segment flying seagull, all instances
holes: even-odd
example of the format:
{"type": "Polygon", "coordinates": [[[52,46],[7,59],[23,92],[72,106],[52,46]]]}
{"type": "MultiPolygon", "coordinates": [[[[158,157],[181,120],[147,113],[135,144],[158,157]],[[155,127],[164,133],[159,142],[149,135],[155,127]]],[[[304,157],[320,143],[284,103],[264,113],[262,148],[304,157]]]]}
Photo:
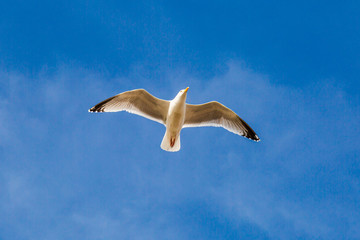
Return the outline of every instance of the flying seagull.
{"type": "Polygon", "coordinates": [[[160,123],[166,125],[166,131],[161,144],[161,148],[166,151],[176,152],[180,150],[180,133],[182,128],[191,127],[198,127],[207,126],[222,127],[229,131],[258,142],[260,139],[249,125],[230,109],[218,102],[214,101],[198,105],[188,104],[185,102],[189,86],[186,89],[180,90],[174,99],[170,101],[163,100],[155,97],[143,89],[138,89],[124,92],[109,98],[101,102],[89,109],[89,112],[112,112],[125,111],[142,116],[149,119],[160,123]]]}

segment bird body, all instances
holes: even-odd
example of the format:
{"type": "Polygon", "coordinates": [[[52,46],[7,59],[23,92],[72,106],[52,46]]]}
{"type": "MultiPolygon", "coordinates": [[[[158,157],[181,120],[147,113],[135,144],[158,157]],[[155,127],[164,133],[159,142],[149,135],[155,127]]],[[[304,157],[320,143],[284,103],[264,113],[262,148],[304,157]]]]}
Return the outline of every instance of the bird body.
{"type": "Polygon", "coordinates": [[[259,138],[246,122],[241,119],[238,115],[228,108],[221,104],[215,101],[198,105],[186,104],[186,99],[188,88],[179,91],[174,99],[170,101],[159,99],[153,96],[143,89],[140,89],[124,92],[103,101],[88,110],[91,112],[108,112],[127,111],[147,118],[165,125],[166,131],[161,144],[161,148],[166,151],[174,152],[180,150],[180,133],[183,128],[190,127],[211,126],[222,127],[236,134],[244,136],[255,141],[259,141],[259,138]]]}
{"type": "Polygon", "coordinates": [[[166,131],[161,144],[161,149],[168,151],[180,151],[180,133],[184,123],[185,118],[186,106],[186,92],[188,91],[188,87],[184,90],[180,91],[178,95],[170,102],[167,115],[166,122],[166,131]]]}

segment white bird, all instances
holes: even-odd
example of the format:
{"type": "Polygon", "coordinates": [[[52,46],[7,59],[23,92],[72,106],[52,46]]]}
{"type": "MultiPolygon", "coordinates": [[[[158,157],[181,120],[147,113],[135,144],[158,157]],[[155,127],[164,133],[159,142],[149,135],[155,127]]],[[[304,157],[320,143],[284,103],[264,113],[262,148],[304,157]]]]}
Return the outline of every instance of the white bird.
{"type": "Polygon", "coordinates": [[[198,105],[186,104],[186,98],[189,87],[180,91],[174,99],[170,101],[160,99],[153,96],[143,89],[138,89],[121,93],[105,100],[90,108],[88,112],[112,112],[125,111],[142,116],[165,125],[166,131],[161,144],[161,148],[166,151],[176,152],[180,150],[180,133],[182,128],[191,127],[213,126],[218,127],[222,127],[229,131],[255,141],[260,140],[252,128],[233,111],[218,102],[214,101],[198,105]]]}

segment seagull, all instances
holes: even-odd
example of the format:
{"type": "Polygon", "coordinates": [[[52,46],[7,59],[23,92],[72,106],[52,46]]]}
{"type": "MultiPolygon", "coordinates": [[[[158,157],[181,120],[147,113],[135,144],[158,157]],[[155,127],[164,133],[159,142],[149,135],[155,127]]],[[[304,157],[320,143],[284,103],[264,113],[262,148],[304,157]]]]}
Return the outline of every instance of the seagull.
{"type": "Polygon", "coordinates": [[[111,112],[126,111],[130,113],[136,114],[165,125],[166,131],[161,144],[161,148],[166,151],[175,152],[180,150],[180,133],[182,128],[193,127],[200,127],[207,126],[222,127],[229,131],[255,141],[260,141],[260,139],[251,127],[234,112],[220,103],[215,101],[210,102],[198,105],[187,104],[186,99],[189,86],[186,89],[180,90],[174,99],[170,101],[160,99],[153,96],[144,89],[138,89],[124,92],[109,98],[97,104],[93,107],[89,109],[89,112],[111,112]]]}

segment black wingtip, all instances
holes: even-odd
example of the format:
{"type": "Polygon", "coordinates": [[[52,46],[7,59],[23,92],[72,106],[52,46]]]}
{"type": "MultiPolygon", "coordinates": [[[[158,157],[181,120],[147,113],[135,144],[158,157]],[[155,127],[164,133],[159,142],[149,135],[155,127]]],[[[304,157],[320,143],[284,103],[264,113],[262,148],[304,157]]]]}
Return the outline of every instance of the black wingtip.
{"type": "Polygon", "coordinates": [[[97,112],[103,112],[102,108],[96,108],[96,106],[95,106],[91,108],[87,111],[92,113],[97,112]]]}
{"type": "Polygon", "coordinates": [[[247,136],[246,134],[245,137],[253,141],[258,142],[260,141],[260,138],[255,134],[249,134],[249,132],[247,136]]]}
{"type": "Polygon", "coordinates": [[[242,119],[239,116],[238,118],[241,122],[244,127],[245,125],[245,132],[243,136],[247,138],[256,142],[259,142],[260,140],[260,139],[253,129],[242,119]]]}
{"type": "Polygon", "coordinates": [[[260,139],[256,134],[254,139],[251,139],[255,141],[255,142],[259,142],[260,140],[260,139]]]}
{"type": "Polygon", "coordinates": [[[114,97],[111,97],[97,104],[93,107],[88,110],[90,112],[104,112],[104,105],[116,97],[117,96],[112,96],[114,97]]]}

